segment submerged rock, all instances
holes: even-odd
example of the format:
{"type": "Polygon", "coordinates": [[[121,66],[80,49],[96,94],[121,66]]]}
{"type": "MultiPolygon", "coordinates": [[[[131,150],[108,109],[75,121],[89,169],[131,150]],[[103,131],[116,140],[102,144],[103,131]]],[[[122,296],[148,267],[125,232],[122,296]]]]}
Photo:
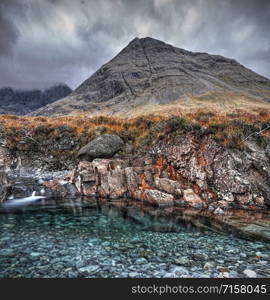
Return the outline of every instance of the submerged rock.
{"type": "Polygon", "coordinates": [[[251,278],[256,278],[257,277],[257,273],[254,271],[249,269],[245,269],[243,272],[244,275],[246,275],[246,277],[251,278]]]}
{"type": "Polygon", "coordinates": [[[189,266],[190,264],[190,259],[188,257],[184,256],[182,257],[176,258],[174,262],[179,265],[189,266]]]}
{"type": "Polygon", "coordinates": [[[215,268],[215,264],[211,262],[206,262],[204,265],[204,269],[206,270],[210,270],[215,268]]]}
{"type": "Polygon", "coordinates": [[[139,265],[143,265],[148,263],[148,262],[145,258],[141,257],[143,258],[138,258],[135,262],[135,264],[139,265]]]}
{"type": "Polygon", "coordinates": [[[81,268],[78,269],[79,273],[86,276],[89,275],[87,276],[95,274],[99,269],[99,266],[97,265],[91,265],[89,266],[88,266],[81,268]]]}

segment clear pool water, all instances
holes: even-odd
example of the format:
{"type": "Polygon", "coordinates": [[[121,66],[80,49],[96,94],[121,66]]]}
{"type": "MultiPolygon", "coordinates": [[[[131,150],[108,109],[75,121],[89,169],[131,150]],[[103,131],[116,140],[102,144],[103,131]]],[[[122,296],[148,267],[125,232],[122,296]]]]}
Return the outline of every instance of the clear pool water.
{"type": "Polygon", "coordinates": [[[244,270],[248,269],[255,271],[258,277],[270,277],[269,243],[260,241],[250,241],[225,234],[217,233],[206,230],[200,231],[189,222],[174,217],[170,218],[162,218],[160,209],[143,206],[125,201],[102,202],[94,199],[40,199],[32,203],[8,208],[0,208],[0,278],[13,277],[117,277],[245,277],[244,270]]]}

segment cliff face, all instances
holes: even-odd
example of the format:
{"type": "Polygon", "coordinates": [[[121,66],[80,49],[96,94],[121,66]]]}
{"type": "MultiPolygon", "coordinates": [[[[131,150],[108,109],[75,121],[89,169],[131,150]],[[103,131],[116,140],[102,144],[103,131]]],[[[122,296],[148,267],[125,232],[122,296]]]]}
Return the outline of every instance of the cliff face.
{"type": "Polygon", "coordinates": [[[43,91],[39,90],[15,90],[11,88],[4,88],[0,89],[0,114],[7,114],[24,115],[29,113],[41,107],[60,99],[65,97],[73,91],[66,85],[62,84],[47,89],[43,91]]]}
{"type": "Polygon", "coordinates": [[[9,186],[7,175],[5,171],[1,167],[0,172],[0,203],[4,201],[5,201],[8,196],[8,195],[10,188],[10,184],[9,186]]]}
{"type": "Polygon", "coordinates": [[[207,114],[192,115],[190,120],[181,118],[159,119],[139,118],[132,121],[108,118],[87,118],[67,117],[63,126],[63,119],[39,117],[26,119],[14,116],[6,116],[1,119],[3,128],[0,151],[2,164],[22,173],[30,173],[34,176],[47,180],[48,193],[64,195],[77,194],[111,199],[124,197],[128,197],[158,205],[184,205],[201,208],[227,208],[231,207],[254,208],[268,208],[270,201],[269,181],[270,177],[270,156],[269,117],[267,111],[260,114],[238,116],[215,116],[207,114]],[[42,173],[73,170],[69,177],[50,181],[42,173]],[[112,141],[109,137],[117,138],[112,141]]]}
{"type": "Polygon", "coordinates": [[[73,186],[72,193],[111,199],[127,197],[159,206],[175,205],[197,208],[206,208],[218,212],[217,208],[225,209],[237,207],[248,209],[262,209],[270,206],[270,189],[268,183],[270,178],[269,147],[261,146],[254,141],[249,143],[246,151],[232,150],[226,149],[215,142],[209,135],[200,140],[192,134],[187,134],[182,136],[177,136],[172,142],[161,141],[151,149],[147,156],[141,158],[129,160],[113,159],[96,159],[91,162],[81,161],[76,169],[72,172],[62,181],[49,181],[44,184],[57,194],[66,195],[70,193],[70,187],[73,186]]]}
{"type": "MultiPolygon", "coordinates": [[[[149,104],[168,104],[180,98],[184,104],[192,103],[192,96],[213,92],[241,94],[247,97],[251,97],[252,101],[268,101],[270,94],[270,80],[246,68],[235,60],[216,55],[192,52],[181,49],[152,38],[136,38],[116,56],[102,67],[84,82],[69,96],[34,112],[35,115],[63,115],[81,112],[112,114],[127,112],[136,107],[140,107],[149,104]]],[[[227,102],[231,102],[228,97],[227,102]]]]}

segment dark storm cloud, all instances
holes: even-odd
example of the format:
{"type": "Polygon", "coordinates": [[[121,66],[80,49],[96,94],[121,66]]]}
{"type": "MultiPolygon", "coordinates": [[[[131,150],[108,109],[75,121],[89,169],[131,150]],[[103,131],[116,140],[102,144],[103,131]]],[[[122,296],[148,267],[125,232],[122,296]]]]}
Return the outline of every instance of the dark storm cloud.
{"type": "Polygon", "coordinates": [[[0,0],[0,86],[11,86],[23,88],[44,87],[60,82],[65,82],[74,88],[115,55],[135,37],[149,36],[160,39],[179,47],[194,51],[207,52],[232,57],[248,67],[261,74],[270,77],[270,41],[269,37],[270,13],[270,1],[256,0],[118,0],[0,0]]]}
{"type": "Polygon", "coordinates": [[[13,6],[13,3],[10,5],[8,1],[1,1],[0,4],[0,55],[3,56],[10,55],[17,40],[18,36],[18,32],[12,21],[8,15],[8,14],[13,6]]]}

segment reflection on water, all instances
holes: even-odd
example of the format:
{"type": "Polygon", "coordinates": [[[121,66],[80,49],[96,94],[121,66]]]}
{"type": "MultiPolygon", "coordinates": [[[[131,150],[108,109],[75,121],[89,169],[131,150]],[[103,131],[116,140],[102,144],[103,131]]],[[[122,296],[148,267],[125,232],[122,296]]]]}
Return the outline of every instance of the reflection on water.
{"type": "Polygon", "coordinates": [[[4,206],[0,207],[0,277],[184,277],[243,277],[243,269],[250,268],[257,272],[258,276],[269,277],[270,273],[269,256],[270,244],[259,240],[267,240],[269,236],[269,215],[261,213],[237,211],[228,213],[222,216],[214,216],[207,211],[189,210],[175,207],[159,209],[137,202],[127,200],[107,202],[98,199],[82,198],[73,199],[41,198],[36,201],[22,205],[4,206]],[[232,236],[230,234],[254,240],[249,241],[232,236]],[[221,265],[225,273],[223,274],[216,268],[221,265]],[[209,267],[205,268],[208,262],[209,267]]]}
{"type": "Polygon", "coordinates": [[[176,207],[158,208],[138,202],[135,202],[128,199],[119,201],[115,200],[110,202],[96,198],[82,197],[61,199],[63,198],[48,198],[33,195],[19,200],[14,199],[9,201],[0,207],[0,214],[12,213],[16,215],[25,214],[46,213],[50,215],[51,219],[58,214],[70,214],[83,217],[92,216],[105,215],[108,219],[113,220],[117,219],[133,224],[137,224],[141,230],[147,230],[161,232],[179,232],[185,230],[213,231],[234,234],[243,238],[258,239],[270,241],[270,213],[239,210],[229,211],[222,215],[215,215],[206,210],[188,209],[176,207]]]}
{"type": "MultiPolygon", "coordinates": [[[[96,199],[85,198],[69,199],[51,198],[43,199],[41,198],[36,201],[27,202],[23,198],[21,203],[15,203],[13,199],[9,205],[3,205],[0,209],[0,213],[2,213],[2,219],[4,214],[11,214],[18,217],[13,218],[22,222],[22,220],[27,220],[26,215],[36,215],[45,214],[50,215],[50,220],[52,224],[55,217],[57,219],[59,214],[66,215],[71,215],[80,220],[84,219],[87,217],[96,217],[97,219],[101,216],[104,216],[113,224],[115,220],[121,221],[125,224],[140,230],[147,230],[165,232],[177,232],[185,230],[185,228],[191,229],[193,227],[188,221],[185,225],[172,217],[171,219],[167,214],[162,215],[161,214],[162,210],[159,210],[150,206],[146,206],[126,200],[109,202],[96,199]]],[[[166,210],[167,213],[171,210],[166,210]]]]}

